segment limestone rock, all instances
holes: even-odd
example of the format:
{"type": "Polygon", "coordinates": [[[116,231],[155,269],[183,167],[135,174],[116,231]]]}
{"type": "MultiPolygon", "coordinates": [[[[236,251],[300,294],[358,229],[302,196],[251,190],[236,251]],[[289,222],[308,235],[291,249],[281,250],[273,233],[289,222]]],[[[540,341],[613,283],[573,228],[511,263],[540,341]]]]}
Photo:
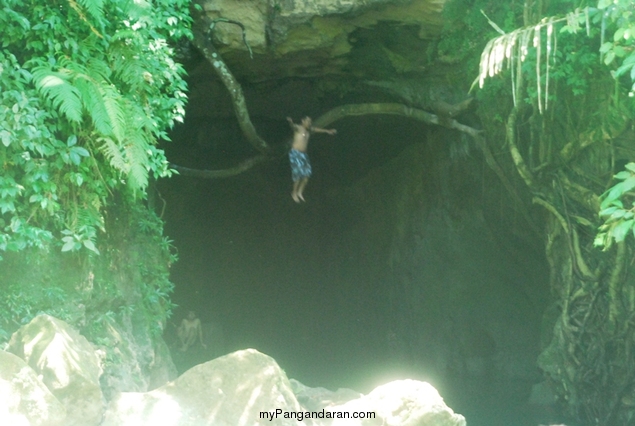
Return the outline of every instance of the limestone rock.
{"type": "Polygon", "coordinates": [[[366,396],[350,401],[342,405],[326,409],[332,412],[376,412],[376,419],[336,419],[330,424],[334,426],[369,426],[374,425],[397,426],[466,426],[465,417],[453,412],[445,403],[434,387],[427,383],[413,380],[398,380],[378,387],[366,396]]]}
{"type": "MultiPolygon", "coordinates": [[[[407,26],[418,28],[418,39],[431,39],[438,35],[442,27],[442,10],[447,0],[221,0],[199,0],[208,18],[215,22],[212,33],[213,41],[234,74],[255,82],[283,76],[312,76],[347,73],[353,47],[350,39],[357,30],[377,27],[381,23],[389,22],[396,27],[407,26]],[[221,21],[225,19],[240,22],[245,28],[243,41],[243,32],[240,26],[221,21]],[[245,40],[254,54],[253,58],[248,55],[245,40]]],[[[394,61],[399,52],[387,52],[394,61]]],[[[406,64],[405,69],[412,69],[412,64],[406,64]]]]}
{"type": "Polygon", "coordinates": [[[65,426],[66,411],[62,404],[56,399],[42,382],[33,369],[26,364],[23,360],[12,354],[4,351],[0,351],[0,425],[23,426],[65,426]]]}
{"type": "Polygon", "coordinates": [[[67,417],[64,426],[85,426],[99,424],[103,411],[102,393],[98,382],[101,371],[99,359],[90,343],[82,336],[65,322],[47,315],[39,315],[28,324],[22,327],[12,336],[7,350],[25,360],[36,372],[54,396],[66,407],[67,417]]]}
{"type": "MultiPolygon", "coordinates": [[[[233,353],[194,367],[174,381],[148,393],[122,393],[111,402],[106,412],[102,426],[154,426],[158,424],[165,426],[207,426],[270,425],[269,419],[261,419],[259,413],[279,409],[286,411],[300,411],[301,407],[294,395],[286,375],[272,358],[251,348],[233,353]]],[[[311,425],[306,421],[300,423],[294,420],[278,420],[275,425],[311,425]]]]}
{"type": "Polygon", "coordinates": [[[290,379],[292,389],[297,399],[304,409],[311,411],[318,411],[332,406],[339,405],[358,398],[362,396],[362,394],[351,389],[341,388],[336,391],[331,391],[321,387],[314,388],[306,386],[294,379],[290,379]]]}
{"type": "Polygon", "coordinates": [[[162,338],[152,338],[148,332],[149,328],[137,326],[142,319],[134,319],[125,314],[119,321],[105,319],[103,324],[104,332],[104,346],[100,347],[101,352],[115,358],[118,362],[106,364],[101,380],[102,390],[107,401],[120,392],[143,392],[163,385],[177,376],[176,368],[170,356],[168,348],[162,338]],[[132,325],[136,321],[137,327],[132,325]]]}

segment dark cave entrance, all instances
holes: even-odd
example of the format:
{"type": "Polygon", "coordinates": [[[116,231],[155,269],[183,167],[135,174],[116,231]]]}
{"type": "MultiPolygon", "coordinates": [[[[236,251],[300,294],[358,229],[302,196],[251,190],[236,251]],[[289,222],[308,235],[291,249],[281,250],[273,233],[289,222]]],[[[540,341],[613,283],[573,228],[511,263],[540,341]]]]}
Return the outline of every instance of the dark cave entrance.
{"type": "MultiPolygon", "coordinates": [[[[315,172],[306,191],[307,204],[297,205],[290,198],[291,180],[286,155],[233,178],[211,181],[179,176],[158,185],[166,204],[166,232],[178,248],[180,260],[173,268],[175,325],[190,308],[198,313],[208,333],[210,348],[174,357],[181,369],[237,349],[255,348],[275,358],[289,376],[311,387],[349,387],[366,393],[375,386],[400,377],[431,381],[454,410],[465,415],[470,425],[537,424],[525,403],[533,384],[542,380],[535,363],[540,347],[540,321],[548,300],[548,272],[539,237],[530,233],[494,175],[486,167],[478,151],[458,133],[397,117],[374,116],[345,119],[334,124],[338,137],[313,135],[309,151],[315,172]]],[[[174,143],[166,147],[170,161],[190,167],[215,168],[251,155],[230,112],[221,105],[212,113],[195,105],[203,105],[194,92],[187,124],[174,131],[174,143]]],[[[264,97],[246,89],[255,127],[268,142],[283,145],[290,136],[284,117],[317,116],[339,101],[318,98],[309,83],[295,81],[277,88],[264,97]]]]}

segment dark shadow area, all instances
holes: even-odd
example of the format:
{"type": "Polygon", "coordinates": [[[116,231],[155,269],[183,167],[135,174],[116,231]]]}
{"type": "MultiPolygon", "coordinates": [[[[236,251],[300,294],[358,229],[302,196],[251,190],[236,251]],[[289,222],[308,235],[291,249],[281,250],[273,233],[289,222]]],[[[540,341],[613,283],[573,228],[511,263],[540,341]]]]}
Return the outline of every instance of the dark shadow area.
{"type": "MultiPolygon", "coordinates": [[[[392,379],[407,378],[431,381],[454,410],[466,416],[469,425],[535,425],[549,418],[527,403],[532,385],[542,380],[535,363],[540,347],[539,336],[540,318],[545,307],[548,280],[541,242],[530,233],[474,147],[461,135],[446,129],[435,129],[398,117],[379,116],[350,118],[334,124],[338,131],[337,137],[314,135],[309,148],[314,174],[305,193],[306,204],[292,202],[290,172],[286,155],[231,179],[207,180],[179,177],[159,183],[160,194],[166,201],[166,231],[178,249],[180,260],[172,269],[177,309],[171,327],[176,327],[188,310],[194,310],[202,320],[207,348],[197,346],[185,353],[172,352],[181,372],[197,363],[240,349],[255,348],[273,357],[290,376],[309,386],[346,387],[365,392],[392,379]]],[[[199,117],[174,132],[174,143],[167,147],[169,159],[185,166],[212,168],[251,155],[232,118],[199,117]]],[[[273,144],[285,144],[291,133],[283,117],[275,118],[253,117],[257,129],[273,144]]]]}

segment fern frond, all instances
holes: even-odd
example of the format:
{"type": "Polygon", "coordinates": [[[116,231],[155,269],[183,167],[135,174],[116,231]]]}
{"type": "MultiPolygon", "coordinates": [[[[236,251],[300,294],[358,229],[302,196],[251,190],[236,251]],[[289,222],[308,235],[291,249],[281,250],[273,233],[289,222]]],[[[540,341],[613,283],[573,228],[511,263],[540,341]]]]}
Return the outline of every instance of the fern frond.
{"type": "Polygon", "coordinates": [[[112,73],[111,69],[107,62],[104,61],[97,58],[89,58],[87,63],[86,72],[87,74],[95,77],[99,76],[101,80],[108,81],[112,73]]]}
{"type": "Polygon", "coordinates": [[[118,144],[109,137],[102,137],[97,139],[97,141],[103,144],[98,148],[105,156],[108,160],[111,166],[124,174],[128,174],[129,170],[129,166],[118,144]]]}
{"type": "Polygon", "coordinates": [[[148,183],[148,172],[150,160],[150,148],[153,140],[150,132],[146,125],[145,115],[141,108],[130,105],[131,112],[128,116],[127,127],[129,130],[127,134],[127,143],[124,148],[129,167],[129,179],[128,184],[134,190],[144,190],[148,183]]]}
{"type": "MultiPolygon", "coordinates": [[[[121,58],[120,60],[115,62],[113,67],[115,74],[121,81],[126,83],[133,91],[137,91],[147,83],[143,76],[148,76],[150,75],[144,67],[142,62],[137,60],[133,60],[126,58],[121,58]]],[[[150,77],[145,77],[146,78],[152,78],[150,77]]]]}
{"type": "MultiPolygon", "coordinates": [[[[146,86],[144,90],[147,90],[147,83],[146,79],[151,77],[146,68],[146,61],[138,59],[139,52],[138,43],[139,36],[132,30],[130,35],[110,44],[110,53],[113,59],[111,63],[114,76],[129,87],[134,92],[146,86]]],[[[128,31],[119,31],[123,33],[128,31]]]]}
{"type": "Polygon", "coordinates": [[[115,88],[106,80],[98,80],[87,75],[78,75],[76,79],[75,83],[81,94],[82,101],[98,132],[105,136],[113,136],[120,144],[124,140],[126,132],[126,121],[125,110],[122,105],[123,98],[115,88]]]}
{"type": "Polygon", "coordinates": [[[77,0],[80,5],[95,19],[99,21],[103,20],[103,14],[104,0],[77,0]]]}
{"type": "Polygon", "coordinates": [[[99,84],[93,79],[86,75],[78,75],[74,82],[75,85],[81,94],[81,100],[91,119],[98,133],[105,137],[114,136],[112,126],[106,109],[101,91],[99,89],[99,84]]]}
{"type": "Polygon", "coordinates": [[[123,141],[126,135],[126,117],[125,110],[123,106],[123,98],[113,86],[104,82],[104,84],[99,85],[99,90],[101,94],[106,112],[114,135],[119,141],[123,141]]]}
{"type": "MultiPolygon", "coordinates": [[[[70,6],[79,16],[80,20],[84,21],[90,28],[93,33],[99,38],[103,38],[103,36],[97,29],[89,20],[80,6],[75,0],[67,0],[70,6]]],[[[86,9],[91,9],[92,13],[89,10],[89,14],[93,15],[93,19],[94,18],[99,21],[100,24],[103,23],[103,0],[97,0],[97,3],[102,3],[102,6],[100,10],[97,10],[94,0],[79,0],[86,9]]]]}
{"type": "Polygon", "coordinates": [[[143,191],[147,187],[148,181],[148,172],[147,168],[148,160],[148,154],[143,142],[142,144],[140,140],[136,140],[130,142],[124,147],[128,161],[129,168],[128,181],[129,186],[135,191],[139,190],[143,191]]]}
{"type": "Polygon", "coordinates": [[[46,68],[40,67],[33,70],[33,76],[37,89],[48,99],[53,103],[54,108],[58,110],[68,119],[73,122],[77,123],[81,122],[82,116],[82,104],[79,90],[68,81],[68,76],[66,73],[56,72],[46,68]]]}

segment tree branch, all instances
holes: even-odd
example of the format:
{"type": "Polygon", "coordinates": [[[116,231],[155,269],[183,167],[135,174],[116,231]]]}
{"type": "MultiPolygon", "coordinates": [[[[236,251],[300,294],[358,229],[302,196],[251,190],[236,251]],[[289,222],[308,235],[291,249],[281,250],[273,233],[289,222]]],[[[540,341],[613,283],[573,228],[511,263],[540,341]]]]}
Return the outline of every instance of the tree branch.
{"type": "Polygon", "coordinates": [[[460,123],[456,120],[440,120],[438,116],[419,109],[409,107],[403,104],[395,103],[365,103],[363,104],[350,104],[337,107],[329,111],[318,118],[314,122],[317,127],[326,127],[332,123],[348,116],[356,116],[376,114],[400,115],[430,124],[441,125],[466,133],[473,137],[477,137],[481,131],[460,123]]]}
{"type": "MultiPolygon", "coordinates": [[[[326,127],[330,124],[343,118],[349,116],[356,116],[378,114],[399,115],[432,124],[441,124],[438,116],[419,109],[411,108],[405,105],[396,103],[367,103],[365,104],[350,104],[337,107],[332,109],[314,121],[315,127],[326,127]]],[[[228,169],[210,170],[193,169],[173,164],[170,166],[182,175],[203,178],[222,178],[234,176],[248,170],[254,166],[264,162],[271,158],[269,155],[262,155],[247,160],[234,167],[228,169]]],[[[454,119],[442,121],[448,123],[448,127],[464,132],[477,139],[481,131],[460,123],[454,119]]],[[[248,119],[248,113],[245,108],[245,113],[248,119]]]]}
{"type": "Polygon", "coordinates": [[[193,43],[202,53],[228,90],[232,100],[232,104],[241,129],[250,144],[257,150],[262,153],[267,153],[270,149],[267,143],[259,136],[250,119],[241,85],[240,85],[224,62],[211,41],[209,29],[213,22],[206,17],[205,13],[198,12],[192,7],[195,23],[192,30],[194,38],[193,43]]]}
{"type": "Polygon", "coordinates": [[[184,167],[171,163],[170,167],[179,172],[180,175],[209,179],[231,177],[242,173],[250,169],[256,165],[271,159],[269,156],[262,155],[260,156],[253,157],[240,163],[236,166],[228,169],[212,170],[195,169],[184,167]]]}

